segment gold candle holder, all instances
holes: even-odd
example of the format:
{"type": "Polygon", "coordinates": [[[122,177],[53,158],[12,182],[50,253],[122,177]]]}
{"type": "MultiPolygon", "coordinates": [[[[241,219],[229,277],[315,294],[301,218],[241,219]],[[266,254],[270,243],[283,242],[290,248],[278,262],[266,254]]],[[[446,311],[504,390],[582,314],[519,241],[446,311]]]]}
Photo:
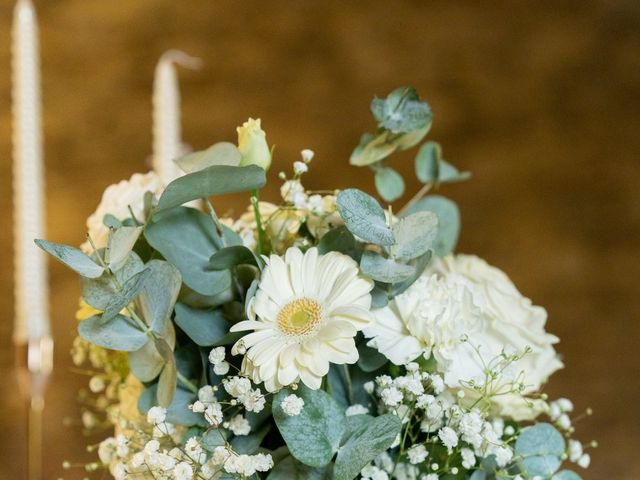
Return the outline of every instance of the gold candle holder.
{"type": "Polygon", "coordinates": [[[28,480],[43,480],[42,443],[42,426],[43,412],[45,405],[45,393],[47,384],[53,369],[53,340],[49,335],[36,339],[30,340],[25,343],[15,343],[16,363],[16,370],[20,392],[25,401],[28,413],[27,420],[27,449],[28,463],[27,476],[28,480]]]}

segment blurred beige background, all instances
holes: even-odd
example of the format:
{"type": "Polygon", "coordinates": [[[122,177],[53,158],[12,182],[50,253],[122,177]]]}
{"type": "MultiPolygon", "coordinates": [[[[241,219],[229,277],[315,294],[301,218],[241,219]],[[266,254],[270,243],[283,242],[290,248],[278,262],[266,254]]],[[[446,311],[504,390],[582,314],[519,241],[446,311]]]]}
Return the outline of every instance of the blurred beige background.
{"type": "MultiPolygon", "coordinates": [[[[472,182],[442,189],[459,202],[464,222],[459,251],[479,254],[508,273],[524,293],[550,311],[549,330],[562,337],[558,349],[568,365],[550,381],[549,394],[571,396],[580,410],[592,405],[596,415],[577,424],[579,438],[601,442],[585,479],[640,479],[639,360],[640,188],[640,4],[636,1],[539,1],[535,2],[421,1],[302,1],[36,0],[41,23],[45,112],[48,236],[52,241],[76,244],[83,240],[85,222],[107,185],[146,169],[151,147],[151,86],[155,61],[166,48],[180,48],[203,59],[206,67],[198,72],[181,71],[185,140],[197,149],[221,140],[235,140],[235,127],[249,116],[261,117],[270,142],[278,145],[269,196],[275,197],[277,171],[289,168],[303,147],[317,151],[306,186],[315,188],[356,186],[373,190],[372,174],[348,166],[347,159],[362,133],[374,127],[367,107],[373,94],[384,95],[398,85],[414,85],[436,112],[431,138],[442,142],[446,159],[474,174],[472,182]]],[[[0,307],[5,319],[0,325],[0,479],[24,478],[25,448],[24,412],[16,391],[10,335],[12,320],[12,289],[9,29],[13,1],[0,0],[0,307]]],[[[56,371],[48,393],[45,426],[46,479],[85,477],[83,471],[62,472],[61,461],[86,461],[80,429],[62,427],[63,418],[77,416],[76,390],[86,379],[70,372],[68,352],[73,335],[78,283],[73,273],[51,263],[52,311],[56,340],[56,371]]],[[[394,160],[414,192],[412,153],[394,160]]],[[[224,208],[244,209],[244,197],[223,200],[224,208]]]]}

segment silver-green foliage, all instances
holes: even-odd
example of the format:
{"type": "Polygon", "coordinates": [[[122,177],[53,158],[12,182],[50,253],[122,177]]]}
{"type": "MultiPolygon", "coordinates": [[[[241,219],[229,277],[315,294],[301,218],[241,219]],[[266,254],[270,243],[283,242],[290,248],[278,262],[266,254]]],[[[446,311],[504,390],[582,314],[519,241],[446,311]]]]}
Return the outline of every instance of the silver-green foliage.
{"type": "Polygon", "coordinates": [[[551,425],[547,423],[537,423],[539,424],[524,428],[520,433],[515,445],[515,452],[519,459],[518,462],[522,470],[527,473],[529,477],[539,476],[543,478],[548,478],[554,474],[559,468],[562,462],[561,458],[565,450],[565,441],[562,435],[551,425]]]}

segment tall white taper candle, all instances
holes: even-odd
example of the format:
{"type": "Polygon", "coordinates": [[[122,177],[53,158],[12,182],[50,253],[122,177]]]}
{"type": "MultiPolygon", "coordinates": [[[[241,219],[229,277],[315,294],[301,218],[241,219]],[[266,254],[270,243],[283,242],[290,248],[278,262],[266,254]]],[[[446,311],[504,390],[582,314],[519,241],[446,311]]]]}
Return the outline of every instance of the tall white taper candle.
{"type": "Polygon", "coordinates": [[[45,255],[34,243],[34,238],[44,238],[44,201],[43,160],[38,33],[36,13],[30,0],[18,0],[14,12],[12,37],[13,105],[13,170],[15,274],[14,278],[15,308],[14,341],[20,344],[50,336],[47,265],[45,255]]]}
{"type": "Polygon", "coordinates": [[[177,50],[171,50],[164,53],[156,66],[153,90],[153,167],[165,186],[180,175],[181,171],[173,161],[182,154],[183,149],[182,144],[180,111],[181,105],[179,87],[175,65],[178,64],[188,68],[199,68],[200,60],[177,50]]]}

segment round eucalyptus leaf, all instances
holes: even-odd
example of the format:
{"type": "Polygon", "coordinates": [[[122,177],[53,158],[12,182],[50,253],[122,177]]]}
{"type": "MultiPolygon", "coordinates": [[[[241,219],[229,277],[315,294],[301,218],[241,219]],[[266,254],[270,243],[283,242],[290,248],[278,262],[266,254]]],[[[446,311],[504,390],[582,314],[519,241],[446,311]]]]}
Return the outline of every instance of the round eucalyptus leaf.
{"type": "Polygon", "coordinates": [[[107,323],[103,323],[99,314],[82,321],[78,323],[78,333],[84,339],[98,346],[109,349],[114,350],[130,352],[140,349],[148,340],[146,333],[142,331],[135,325],[131,319],[119,314],[107,323]]]}
{"type": "Polygon", "coordinates": [[[272,406],[274,420],[292,455],[298,460],[307,465],[314,467],[322,467],[328,465],[333,456],[337,452],[344,429],[344,415],[343,411],[332,397],[322,390],[312,390],[302,384],[294,393],[288,389],[282,390],[275,395],[272,406]],[[282,400],[292,392],[304,400],[304,406],[301,412],[295,416],[288,416],[281,407],[282,400]]]}
{"type": "Polygon", "coordinates": [[[389,167],[384,167],[377,170],[375,176],[375,185],[378,192],[383,199],[388,202],[392,202],[403,196],[405,189],[405,184],[401,175],[393,169],[389,167]]]}
{"type": "Polygon", "coordinates": [[[547,423],[537,423],[539,424],[524,428],[520,433],[515,445],[515,452],[521,458],[520,463],[529,476],[540,476],[544,478],[548,478],[556,472],[562,463],[561,457],[565,450],[565,441],[562,435],[551,425],[547,423]]]}

